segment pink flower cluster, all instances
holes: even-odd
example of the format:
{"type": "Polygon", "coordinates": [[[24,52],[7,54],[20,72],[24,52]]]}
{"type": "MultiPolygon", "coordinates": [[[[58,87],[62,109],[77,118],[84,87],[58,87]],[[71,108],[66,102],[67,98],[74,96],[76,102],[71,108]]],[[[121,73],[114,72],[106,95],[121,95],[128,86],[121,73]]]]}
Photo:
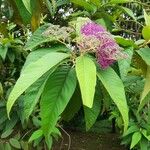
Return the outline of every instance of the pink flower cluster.
{"type": "MultiPolygon", "coordinates": [[[[108,67],[112,64],[117,60],[119,59],[126,58],[126,53],[125,55],[122,51],[121,53],[121,49],[114,39],[110,33],[106,31],[106,29],[102,26],[95,23],[91,21],[84,24],[81,29],[81,34],[84,36],[91,37],[91,38],[95,37],[98,41],[99,39],[99,44],[96,48],[96,52],[97,60],[101,67],[104,69],[108,67]]],[[[87,42],[89,41],[84,41],[87,42]]]]}

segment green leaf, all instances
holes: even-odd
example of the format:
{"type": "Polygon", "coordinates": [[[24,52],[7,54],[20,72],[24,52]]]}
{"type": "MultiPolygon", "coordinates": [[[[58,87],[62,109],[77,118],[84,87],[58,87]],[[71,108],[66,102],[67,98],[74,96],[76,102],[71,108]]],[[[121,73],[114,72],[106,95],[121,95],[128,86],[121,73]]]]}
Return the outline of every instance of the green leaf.
{"type": "Polygon", "coordinates": [[[106,28],[107,28],[107,24],[104,18],[99,18],[101,19],[98,19],[95,21],[96,23],[101,25],[105,27],[106,28]]]}
{"type": "Polygon", "coordinates": [[[61,133],[57,127],[54,127],[52,133],[52,135],[55,139],[56,140],[58,141],[58,138],[61,137],[61,133]]]}
{"type": "Polygon", "coordinates": [[[11,145],[8,143],[7,142],[4,146],[4,149],[7,150],[11,150],[11,145]]]}
{"type": "Polygon", "coordinates": [[[127,136],[132,133],[139,131],[139,128],[135,125],[133,125],[130,127],[129,128],[123,135],[124,137],[127,136]]]}
{"type": "Polygon", "coordinates": [[[43,57],[39,59],[35,62],[28,65],[22,72],[14,87],[9,96],[7,103],[7,112],[9,116],[9,114],[11,109],[14,103],[19,96],[25,91],[37,80],[44,74],[48,71],[53,67],[55,66],[68,57],[69,57],[69,54],[62,53],[58,53],[52,52],[54,53],[49,53],[43,56],[43,57]]]}
{"type": "Polygon", "coordinates": [[[144,88],[142,94],[141,93],[140,104],[138,110],[138,111],[142,109],[144,106],[149,100],[150,96],[150,85],[149,87],[150,83],[150,66],[147,66],[147,70],[146,75],[144,88]]]}
{"type": "Polygon", "coordinates": [[[150,15],[147,14],[145,10],[144,11],[144,17],[146,25],[146,26],[150,26],[150,15]]]}
{"type": "Polygon", "coordinates": [[[11,115],[11,120],[6,120],[5,125],[5,129],[2,131],[12,130],[14,128],[18,121],[18,117],[16,112],[13,112],[11,115]]]}
{"type": "Polygon", "coordinates": [[[22,112],[23,110],[24,119],[25,119],[29,120],[28,119],[35,107],[38,102],[39,99],[42,93],[46,82],[49,76],[53,71],[49,71],[40,78],[32,85],[29,87],[25,93],[25,95],[23,99],[24,99],[23,102],[23,107],[24,105],[22,112]]]}
{"type": "Polygon", "coordinates": [[[69,122],[80,109],[82,104],[82,100],[80,91],[78,85],[72,97],[67,106],[62,115],[62,119],[68,122],[69,122]]]}
{"type": "Polygon", "coordinates": [[[57,0],[57,7],[64,5],[69,3],[69,0],[57,0]]]}
{"type": "Polygon", "coordinates": [[[81,1],[77,0],[70,0],[71,2],[75,4],[85,8],[86,10],[90,12],[95,13],[97,9],[97,7],[91,3],[90,3],[85,0],[79,0],[81,1]]]}
{"type": "Polygon", "coordinates": [[[142,58],[146,63],[146,64],[150,66],[150,48],[141,48],[140,50],[136,51],[142,58]]]}
{"type": "Polygon", "coordinates": [[[35,131],[34,131],[31,136],[29,140],[29,142],[31,142],[39,138],[43,135],[43,131],[40,129],[35,131]]]}
{"type": "Polygon", "coordinates": [[[128,115],[128,108],[127,104],[126,99],[124,88],[124,86],[121,80],[114,70],[111,68],[109,68],[105,70],[98,70],[98,71],[97,75],[99,79],[102,83],[108,92],[110,96],[114,102],[117,106],[122,116],[124,123],[124,131],[128,130],[127,129],[129,120],[128,115]]]}
{"type": "Polygon", "coordinates": [[[147,130],[143,129],[142,132],[142,133],[147,140],[150,141],[150,135],[147,135],[147,130]]]}
{"type": "Polygon", "coordinates": [[[134,1],[132,0],[110,0],[110,2],[108,3],[117,4],[128,3],[134,1]]]}
{"type": "Polygon", "coordinates": [[[101,6],[101,2],[103,1],[99,0],[89,0],[90,2],[91,3],[92,3],[96,6],[98,7],[101,6]]]}
{"type": "Polygon", "coordinates": [[[33,141],[33,147],[38,147],[42,141],[43,139],[43,137],[41,137],[33,141]]]}
{"type": "Polygon", "coordinates": [[[0,125],[2,126],[3,123],[8,119],[7,115],[6,110],[1,109],[0,112],[1,115],[0,120],[0,125]]]}
{"type": "Polygon", "coordinates": [[[22,0],[23,3],[26,8],[31,15],[32,11],[31,13],[31,7],[30,0],[22,0]]]}
{"type": "Polygon", "coordinates": [[[1,56],[3,60],[5,60],[8,49],[8,46],[1,46],[0,44],[0,56],[1,56]]]}
{"type": "Polygon", "coordinates": [[[134,148],[140,141],[142,137],[141,133],[139,132],[135,132],[132,137],[131,146],[130,144],[130,149],[134,148]]]}
{"type": "Polygon", "coordinates": [[[80,87],[82,97],[83,105],[88,107],[91,108],[92,108],[94,98],[96,82],[96,67],[94,63],[89,57],[85,56],[79,56],[76,60],[76,72],[80,87]]]}
{"type": "Polygon", "coordinates": [[[43,32],[52,24],[46,24],[42,26],[37,29],[30,38],[27,42],[25,46],[25,50],[32,50],[39,45],[43,43],[53,41],[57,39],[53,36],[49,37],[43,35],[43,32]]]}
{"type": "Polygon", "coordinates": [[[9,142],[13,147],[17,149],[21,149],[21,146],[18,140],[13,138],[12,137],[9,141],[9,142]]]}
{"type": "Polygon", "coordinates": [[[150,25],[148,26],[144,26],[142,30],[142,34],[145,40],[150,40],[150,25]]]}
{"type": "Polygon", "coordinates": [[[147,139],[142,138],[142,140],[140,142],[140,149],[143,150],[148,150],[149,141],[148,143],[147,139]]]}
{"type": "Polygon", "coordinates": [[[22,0],[15,0],[15,1],[17,8],[17,12],[19,12],[19,14],[21,17],[24,23],[25,24],[29,24],[31,20],[31,15],[27,9],[26,8],[22,0]]]}
{"type": "Polygon", "coordinates": [[[31,0],[30,3],[31,10],[32,14],[31,23],[31,30],[34,31],[40,26],[40,24],[42,16],[41,13],[42,15],[42,8],[44,4],[43,5],[43,0],[31,0]]]}
{"type": "Polygon", "coordinates": [[[4,91],[3,92],[3,87],[0,81],[0,99],[3,95],[4,91]]]}
{"type": "Polygon", "coordinates": [[[46,5],[52,17],[53,15],[54,17],[55,12],[55,8],[56,10],[55,5],[53,5],[53,0],[51,3],[49,0],[45,0],[46,5]]]}
{"type": "Polygon", "coordinates": [[[87,132],[93,125],[95,123],[98,116],[100,112],[101,108],[101,103],[102,97],[100,89],[101,88],[97,86],[94,98],[93,107],[91,108],[87,108],[89,107],[84,106],[84,112],[86,127],[87,132]]]}
{"type": "Polygon", "coordinates": [[[39,59],[43,57],[45,55],[52,52],[69,52],[70,51],[67,47],[63,45],[57,45],[59,44],[52,46],[48,48],[41,48],[31,52],[28,56],[27,55],[26,61],[22,69],[23,71],[25,67],[31,63],[35,62],[39,59]]]}
{"type": "Polygon", "coordinates": [[[46,137],[50,135],[58,120],[59,116],[64,110],[73,94],[75,90],[76,86],[76,81],[75,70],[73,69],[70,70],[70,67],[64,66],[63,68],[63,66],[57,69],[49,78],[46,84],[42,95],[40,104],[41,114],[40,112],[42,123],[41,121],[43,133],[46,137]]]}
{"type": "Polygon", "coordinates": [[[104,111],[109,111],[110,109],[111,104],[112,106],[112,100],[109,94],[103,85],[101,83],[101,86],[100,86],[103,98],[102,101],[103,105],[102,106],[102,113],[106,112],[104,111]]]}
{"type": "MultiPolygon", "coordinates": [[[[150,89],[148,89],[149,92],[148,93],[146,96],[141,98],[139,107],[138,107],[138,113],[150,101],[150,89]]],[[[143,91],[142,96],[143,96],[143,93],[146,91],[143,91]]],[[[147,86],[149,82],[147,82],[147,86]]],[[[146,92],[147,93],[147,91],[146,92]]],[[[145,95],[145,94],[144,95],[145,95]]]]}
{"type": "Polygon", "coordinates": [[[6,138],[11,135],[11,133],[15,130],[11,129],[10,130],[6,130],[3,134],[2,132],[1,138],[6,138]]]}
{"type": "Polygon", "coordinates": [[[149,98],[150,94],[149,96],[150,89],[149,84],[150,86],[150,48],[141,48],[141,49],[136,52],[142,57],[142,58],[146,63],[148,66],[147,65],[146,78],[144,87],[141,97],[140,104],[138,110],[138,111],[141,110],[144,105],[149,101],[149,98]]]}
{"type": "Polygon", "coordinates": [[[4,147],[4,143],[0,143],[0,150],[5,150],[4,147]]]}
{"type": "Polygon", "coordinates": [[[125,80],[129,70],[130,70],[131,67],[130,67],[133,54],[133,47],[129,47],[131,48],[125,49],[125,51],[128,56],[126,59],[118,60],[118,64],[120,72],[121,79],[124,81],[125,80]]]}
{"type": "MultiPolygon", "coordinates": [[[[44,88],[45,84],[47,80],[50,75],[51,74],[52,74],[56,67],[53,67],[51,70],[46,73],[41,77],[32,85],[26,90],[23,103],[24,103],[23,112],[24,119],[28,119],[35,107],[39,99],[44,88]]],[[[47,49],[41,49],[31,52],[27,58],[27,59],[24,65],[22,70],[24,70],[25,67],[29,64],[34,62],[38,59],[40,59],[40,58],[48,53],[56,51],[55,47],[54,49],[49,48],[47,49]]],[[[60,48],[59,46],[58,48],[60,48]]]]}
{"type": "Polygon", "coordinates": [[[21,144],[22,150],[29,150],[29,146],[28,142],[24,141],[26,142],[22,141],[20,142],[21,144]]]}
{"type": "Polygon", "coordinates": [[[46,143],[48,148],[48,150],[51,150],[52,145],[53,141],[52,136],[47,136],[49,137],[45,138],[46,143]]]}
{"type": "Polygon", "coordinates": [[[121,7],[122,10],[135,20],[136,20],[136,18],[132,10],[126,7],[121,7]]]}
{"type": "Polygon", "coordinates": [[[124,37],[119,36],[115,36],[115,40],[116,40],[118,44],[124,47],[136,47],[135,42],[133,40],[122,38],[124,37]]]}

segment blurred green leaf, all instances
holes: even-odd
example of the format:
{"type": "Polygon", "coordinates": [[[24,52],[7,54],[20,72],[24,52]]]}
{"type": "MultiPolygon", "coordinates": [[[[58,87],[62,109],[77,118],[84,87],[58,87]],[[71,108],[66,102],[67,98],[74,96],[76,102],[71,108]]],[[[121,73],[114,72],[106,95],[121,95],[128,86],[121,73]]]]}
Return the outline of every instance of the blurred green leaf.
{"type": "Polygon", "coordinates": [[[150,26],[150,15],[147,14],[145,10],[144,11],[144,17],[146,25],[146,26],[150,26]]]}
{"type": "Polygon", "coordinates": [[[56,1],[54,0],[50,1],[48,0],[44,0],[49,11],[52,17],[55,15],[57,5],[56,7],[56,1]]]}
{"type": "Polygon", "coordinates": [[[31,142],[39,138],[43,135],[43,131],[40,129],[35,131],[34,131],[31,136],[29,140],[29,142],[31,142]]]}
{"type": "Polygon", "coordinates": [[[26,142],[22,141],[20,142],[21,144],[21,146],[23,150],[29,150],[29,146],[28,142],[24,141],[26,142]]]}
{"type": "MultiPolygon", "coordinates": [[[[149,92],[150,88],[148,91],[149,91],[146,96],[141,98],[140,104],[138,108],[138,113],[141,109],[142,111],[142,109],[150,100],[150,90],[149,92]]],[[[143,90],[143,92],[144,92],[144,91],[143,90]]]]}
{"type": "Polygon", "coordinates": [[[23,3],[26,8],[30,14],[32,13],[31,10],[31,0],[22,0],[23,3]]]}
{"type": "Polygon", "coordinates": [[[59,141],[57,140],[61,137],[61,133],[57,127],[54,127],[53,132],[52,130],[52,135],[55,139],[55,140],[59,141]]]}
{"type": "Polygon", "coordinates": [[[95,6],[100,7],[102,2],[101,0],[89,0],[89,2],[94,4],[95,6]]]}
{"type": "Polygon", "coordinates": [[[144,88],[141,94],[140,103],[138,110],[138,111],[142,109],[147,102],[149,101],[150,95],[150,85],[149,87],[150,83],[150,66],[148,66],[147,69],[146,75],[144,88]]]}
{"type": "Polygon", "coordinates": [[[110,0],[110,2],[108,3],[117,4],[128,3],[134,1],[132,0],[110,0]]]}
{"type": "Polygon", "coordinates": [[[14,138],[11,138],[9,141],[9,142],[13,147],[17,149],[21,149],[21,146],[18,140],[14,138]]]}
{"type": "Polygon", "coordinates": [[[142,137],[141,133],[139,132],[135,132],[132,137],[131,146],[130,144],[130,149],[134,148],[140,141],[142,137]]]}
{"type": "Polygon", "coordinates": [[[135,132],[139,131],[139,129],[137,125],[132,125],[132,126],[128,128],[128,129],[123,135],[123,136],[127,136],[135,132]]]}
{"type": "Polygon", "coordinates": [[[142,30],[142,34],[145,40],[150,40],[150,25],[148,26],[144,26],[142,30]]]}
{"type": "Polygon", "coordinates": [[[11,136],[11,133],[15,130],[11,129],[10,130],[6,130],[3,134],[2,132],[1,138],[7,138],[10,134],[11,136]]]}
{"type": "Polygon", "coordinates": [[[119,60],[118,63],[119,68],[120,72],[121,79],[124,81],[127,75],[129,70],[130,70],[131,66],[130,66],[132,61],[133,51],[133,47],[131,47],[124,50],[124,52],[128,55],[126,59],[119,60]]]}
{"type": "Polygon", "coordinates": [[[17,5],[17,10],[14,9],[14,11],[18,11],[20,16],[21,16],[22,20],[23,20],[24,24],[29,24],[31,20],[31,15],[27,9],[26,8],[22,0],[12,0],[15,1],[16,7],[17,5]]]}
{"type": "Polygon", "coordinates": [[[48,136],[45,140],[46,140],[46,145],[47,143],[48,150],[51,150],[52,145],[53,141],[52,136],[48,136]]]}
{"type": "Polygon", "coordinates": [[[142,132],[142,133],[147,140],[150,141],[150,135],[147,134],[147,130],[143,129],[142,132]]]}
{"type": "Polygon", "coordinates": [[[148,143],[147,139],[142,138],[142,140],[140,142],[140,149],[143,150],[147,150],[148,145],[149,141],[148,143]]]}
{"type": "Polygon", "coordinates": [[[0,56],[1,56],[3,60],[5,60],[8,49],[8,46],[7,45],[1,46],[0,44],[0,56]]]}
{"type": "Polygon", "coordinates": [[[57,0],[57,7],[60,7],[61,6],[69,3],[69,0],[57,0]]]}
{"type": "Polygon", "coordinates": [[[32,16],[31,19],[31,28],[33,32],[36,31],[36,30],[40,25],[42,10],[42,6],[43,4],[41,0],[32,0],[30,1],[31,5],[32,16]]]}
{"type": "Polygon", "coordinates": [[[121,6],[123,7],[120,7],[123,11],[135,20],[136,20],[136,18],[134,14],[133,10],[130,9],[126,7],[121,6]]]}
{"type": "Polygon", "coordinates": [[[88,2],[85,0],[70,0],[71,2],[84,8],[88,11],[94,13],[97,11],[97,7],[93,4],[88,2]]]}
{"type": "Polygon", "coordinates": [[[8,143],[7,142],[4,146],[5,148],[3,149],[7,150],[11,150],[12,149],[10,144],[8,143]]]}
{"type": "Polygon", "coordinates": [[[146,64],[150,66],[150,48],[141,48],[140,50],[136,51],[146,63],[146,64]]]}
{"type": "Polygon", "coordinates": [[[150,86],[149,88],[150,82],[150,48],[141,48],[141,49],[137,51],[137,52],[146,63],[147,64],[146,77],[144,88],[140,99],[140,103],[138,111],[146,104],[147,101],[148,103],[149,95],[148,93],[150,92],[150,86]]]}
{"type": "Polygon", "coordinates": [[[52,36],[50,37],[44,36],[43,33],[51,24],[46,24],[42,26],[36,30],[27,42],[25,46],[25,50],[32,50],[39,45],[43,43],[56,40],[56,38],[52,36]]]}
{"type": "Polygon", "coordinates": [[[0,81],[0,99],[3,95],[3,87],[0,81]]]}
{"type": "Polygon", "coordinates": [[[4,143],[0,143],[0,148],[1,150],[5,150],[4,147],[4,143]]]}
{"type": "Polygon", "coordinates": [[[114,37],[118,44],[124,47],[136,47],[135,42],[132,40],[125,38],[124,38],[120,36],[116,36],[114,37]]]}
{"type": "Polygon", "coordinates": [[[8,33],[7,24],[2,22],[0,24],[0,31],[4,36],[5,37],[9,36],[8,35],[8,33]]]}

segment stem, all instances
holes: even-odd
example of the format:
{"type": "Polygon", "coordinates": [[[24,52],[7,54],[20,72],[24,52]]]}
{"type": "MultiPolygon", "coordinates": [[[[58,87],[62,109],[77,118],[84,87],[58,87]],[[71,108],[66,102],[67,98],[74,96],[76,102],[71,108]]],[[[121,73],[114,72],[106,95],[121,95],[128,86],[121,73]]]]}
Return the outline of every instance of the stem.
{"type": "Polygon", "coordinates": [[[150,44],[150,40],[146,41],[140,46],[140,48],[144,47],[149,44],[150,44]]]}
{"type": "Polygon", "coordinates": [[[143,6],[148,7],[150,6],[150,5],[149,5],[145,3],[143,3],[139,1],[134,1],[130,3],[136,3],[143,6]]]}
{"type": "Polygon", "coordinates": [[[70,150],[71,144],[71,138],[69,134],[60,126],[58,125],[59,128],[67,135],[69,140],[68,141],[68,149],[66,150],[70,150]]]}
{"type": "Polygon", "coordinates": [[[127,33],[138,35],[141,35],[141,33],[132,31],[130,30],[119,28],[117,28],[118,30],[123,31],[127,33]]]}

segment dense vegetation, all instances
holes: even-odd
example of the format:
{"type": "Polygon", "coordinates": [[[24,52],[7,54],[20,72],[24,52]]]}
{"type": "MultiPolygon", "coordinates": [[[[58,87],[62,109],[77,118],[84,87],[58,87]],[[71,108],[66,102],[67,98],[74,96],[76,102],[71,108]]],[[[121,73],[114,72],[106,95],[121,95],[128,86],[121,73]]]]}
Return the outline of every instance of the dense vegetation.
{"type": "Polygon", "coordinates": [[[122,139],[123,144],[133,149],[150,150],[150,112],[149,108],[150,88],[150,17],[149,13],[150,9],[150,3],[137,0],[62,0],[0,0],[0,18],[0,94],[0,134],[1,132],[0,147],[1,150],[20,149],[51,149],[54,139],[59,139],[63,130],[63,121],[69,122],[82,108],[84,112],[85,128],[87,132],[96,121],[99,116],[108,111],[109,119],[114,119],[122,139]]]}

